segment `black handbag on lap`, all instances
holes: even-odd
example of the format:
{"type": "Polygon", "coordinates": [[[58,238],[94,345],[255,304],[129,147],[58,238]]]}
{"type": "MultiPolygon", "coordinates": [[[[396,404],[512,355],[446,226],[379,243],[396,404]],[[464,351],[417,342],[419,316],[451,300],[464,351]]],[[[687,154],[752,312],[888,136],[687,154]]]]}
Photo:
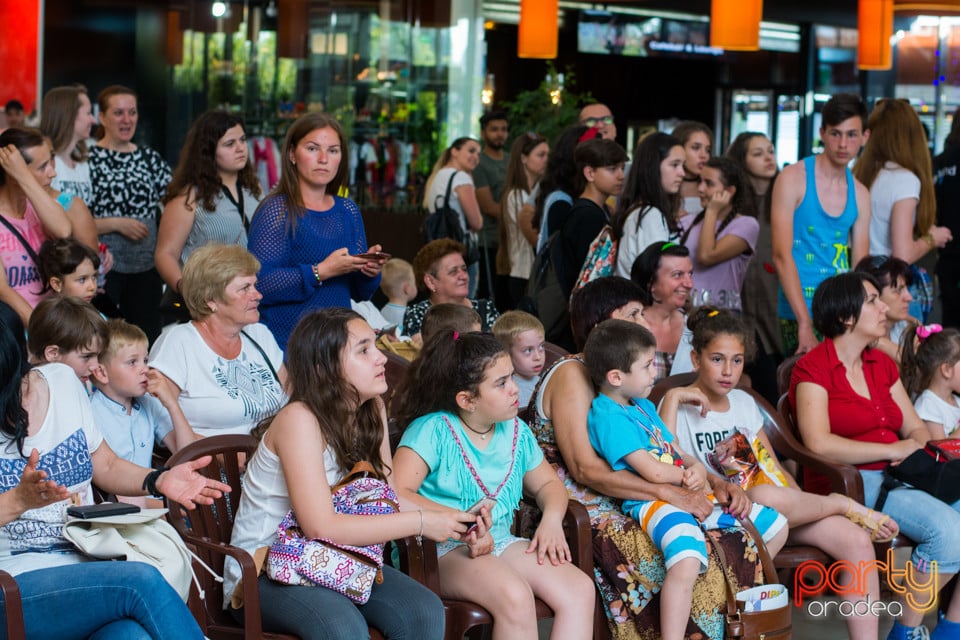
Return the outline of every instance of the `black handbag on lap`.
{"type": "Polygon", "coordinates": [[[950,505],[960,498],[960,460],[945,460],[941,457],[937,459],[934,452],[927,449],[921,449],[911,454],[897,465],[887,465],[883,471],[884,477],[874,510],[880,511],[885,503],[889,491],[906,486],[924,491],[950,505]]]}

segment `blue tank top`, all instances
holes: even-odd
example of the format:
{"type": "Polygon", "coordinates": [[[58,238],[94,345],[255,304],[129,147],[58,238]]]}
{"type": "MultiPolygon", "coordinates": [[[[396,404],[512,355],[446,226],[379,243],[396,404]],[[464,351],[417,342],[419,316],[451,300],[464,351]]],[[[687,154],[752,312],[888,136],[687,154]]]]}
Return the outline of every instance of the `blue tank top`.
{"type": "MultiPolygon", "coordinates": [[[[851,171],[846,168],[847,186],[847,198],[845,208],[839,217],[832,216],[824,211],[817,194],[815,172],[815,155],[803,159],[806,173],[806,186],[804,198],[794,212],[793,223],[793,243],[792,252],[806,304],[809,312],[816,287],[825,279],[838,273],[849,271],[849,234],[858,214],[854,179],[851,171]]],[[[794,320],[795,315],[781,289],[779,295],[778,315],[782,318],[794,320]]]]}

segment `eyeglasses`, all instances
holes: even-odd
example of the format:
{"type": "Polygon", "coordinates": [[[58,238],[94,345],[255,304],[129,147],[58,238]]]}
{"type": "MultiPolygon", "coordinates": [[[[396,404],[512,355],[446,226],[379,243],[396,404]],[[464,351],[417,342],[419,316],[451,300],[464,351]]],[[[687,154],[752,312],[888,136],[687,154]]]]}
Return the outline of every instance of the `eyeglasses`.
{"type": "Polygon", "coordinates": [[[601,124],[608,125],[612,125],[614,122],[614,117],[611,115],[600,117],[588,117],[581,120],[581,124],[590,128],[595,127],[601,124]]]}

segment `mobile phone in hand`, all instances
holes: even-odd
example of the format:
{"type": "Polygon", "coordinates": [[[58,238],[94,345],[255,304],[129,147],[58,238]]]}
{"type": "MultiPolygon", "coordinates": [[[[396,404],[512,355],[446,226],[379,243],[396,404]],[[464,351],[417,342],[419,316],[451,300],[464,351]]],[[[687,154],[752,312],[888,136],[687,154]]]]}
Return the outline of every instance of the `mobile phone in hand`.
{"type": "Polygon", "coordinates": [[[362,258],[368,260],[386,260],[391,258],[391,254],[383,252],[367,252],[369,253],[358,254],[352,257],[362,258]]]}
{"type": "MultiPolygon", "coordinates": [[[[466,512],[472,515],[479,515],[482,507],[486,506],[491,513],[497,502],[493,498],[483,497],[466,510],[466,512]]],[[[463,535],[465,536],[477,529],[478,525],[475,521],[463,535]]]]}
{"type": "Polygon", "coordinates": [[[70,506],[67,510],[67,515],[78,518],[85,519],[134,513],[140,512],[140,506],[124,503],[103,502],[98,504],[78,506],[70,506]]]}

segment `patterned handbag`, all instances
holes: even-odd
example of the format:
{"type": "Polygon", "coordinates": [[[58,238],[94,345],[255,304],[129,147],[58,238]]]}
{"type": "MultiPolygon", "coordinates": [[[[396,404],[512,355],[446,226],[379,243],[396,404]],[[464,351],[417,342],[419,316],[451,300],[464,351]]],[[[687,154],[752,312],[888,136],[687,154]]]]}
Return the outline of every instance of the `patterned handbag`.
{"type": "MultiPolygon", "coordinates": [[[[285,584],[304,586],[321,586],[335,591],[362,605],[369,600],[374,582],[382,583],[383,543],[359,547],[341,544],[325,539],[306,539],[292,509],[278,525],[277,540],[270,546],[264,567],[269,578],[285,584]]],[[[399,511],[396,493],[385,480],[369,475],[375,473],[369,462],[359,462],[332,492],[334,509],[339,513],[354,515],[388,515],[399,511]]]]}
{"type": "Polygon", "coordinates": [[[618,242],[613,236],[611,225],[605,225],[598,235],[592,242],[589,248],[578,278],[574,286],[575,290],[596,279],[613,275],[617,258],[618,248],[618,242]]]}

